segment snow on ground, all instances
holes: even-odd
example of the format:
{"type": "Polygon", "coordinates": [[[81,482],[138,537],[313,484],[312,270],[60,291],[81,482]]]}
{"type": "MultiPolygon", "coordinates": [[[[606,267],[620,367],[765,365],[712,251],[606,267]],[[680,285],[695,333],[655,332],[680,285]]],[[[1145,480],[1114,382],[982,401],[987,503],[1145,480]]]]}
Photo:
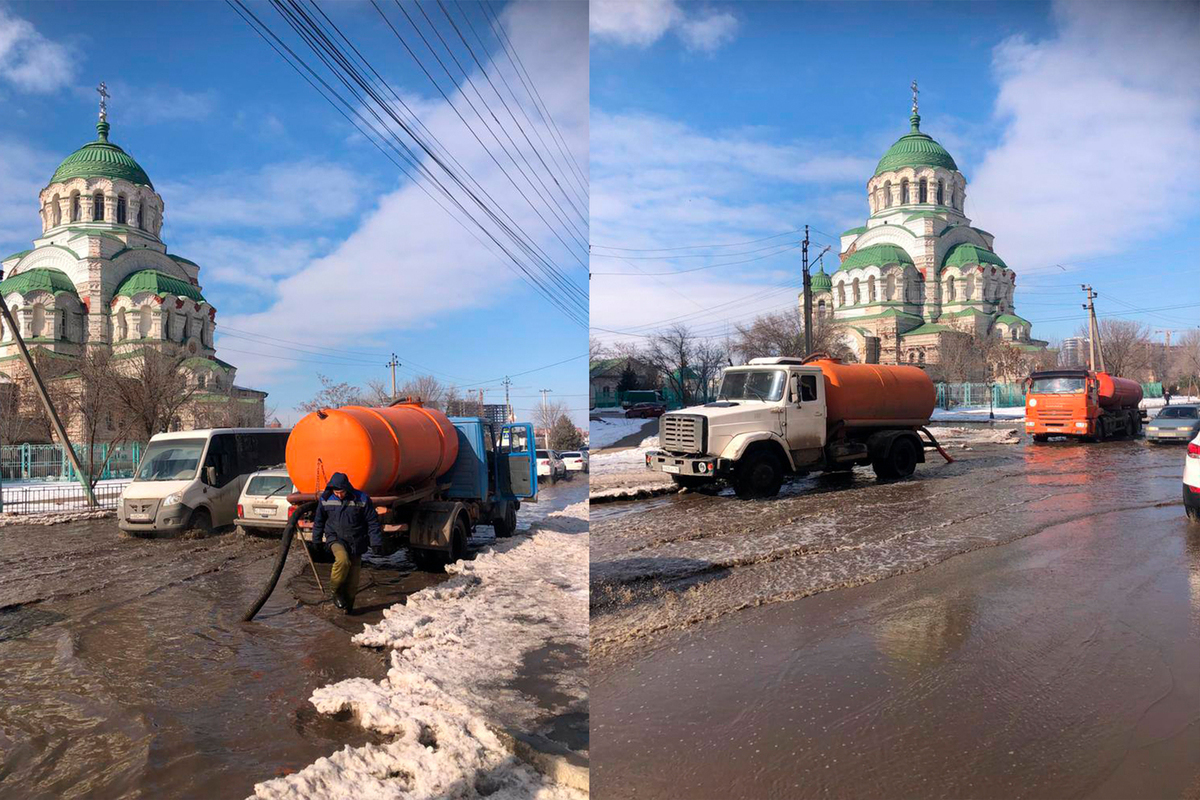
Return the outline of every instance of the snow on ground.
{"type": "Polygon", "coordinates": [[[641,418],[627,419],[620,417],[610,417],[601,419],[592,419],[589,424],[589,449],[593,451],[606,447],[610,447],[617,441],[623,438],[638,433],[650,420],[641,418]]]}
{"type": "MultiPolygon", "coordinates": [[[[1149,409],[1160,409],[1166,405],[1164,398],[1159,397],[1157,398],[1146,398],[1141,401],[1140,408],[1149,409]]],[[[1173,395],[1171,399],[1171,405],[1194,404],[1200,402],[1200,397],[1194,396],[1183,396],[1173,395]]]]}
{"type": "MultiPolygon", "coordinates": [[[[935,408],[931,417],[932,421],[989,421],[989,406],[984,406],[958,406],[951,409],[935,408]]],[[[1024,406],[991,409],[997,420],[1022,420],[1026,414],[1024,406]]]]}
{"type": "Polygon", "coordinates": [[[962,449],[971,449],[971,445],[992,444],[1019,444],[1022,434],[1017,428],[1007,427],[994,428],[986,427],[964,427],[938,426],[930,429],[937,441],[945,447],[956,447],[962,449]]]}
{"type": "Polygon", "coordinates": [[[645,454],[658,446],[657,436],[651,436],[644,439],[638,447],[605,453],[593,453],[590,460],[590,499],[595,500],[623,499],[663,493],[677,490],[669,475],[648,470],[645,466],[645,454]]]}
{"type": "Polygon", "coordinates": [[[346,748],[293,774],[256,785],[256,798],[349,798],[409,800],[446,797],[463,798],[577,800],[587,797],[586,787],[555,782],[515,757],[505,735],[496,734],[500,725],[528,730],[547,714],[544,708],[513,685],[527,656],[548,646],[574,648],[581,654],[579,667],[537,677],[555,682],[554,693],[586,708],[588,628],[588,504],[586,500],[545,516],[525,535],[498,541],[490,550],[447,568],[454,576],[385,611],[385,618],[353,638],[360,645],[391,648],[391,669],[382,681],[354,678],[317,689],[310,700],[318,710],[331,715],[348,709],[363,726],[397,736],[388,744],[346,748]]]}

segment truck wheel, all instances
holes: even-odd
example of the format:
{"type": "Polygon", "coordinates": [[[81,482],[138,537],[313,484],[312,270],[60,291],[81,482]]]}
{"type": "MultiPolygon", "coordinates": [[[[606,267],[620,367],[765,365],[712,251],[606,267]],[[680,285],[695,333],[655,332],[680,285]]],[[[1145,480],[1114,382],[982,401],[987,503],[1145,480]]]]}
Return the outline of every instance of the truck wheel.
{"type": "Polygon", "coordinates": [[[782,471],[778,459],[769,451],[759,451],[744,458],[738,466],[733,481],[735,492],[740,499],[747,499],[772,497],[778,494],[782,481],[782,471]]]}
{"type": "Polygon", "coordinates": [[[1044,443],[1048,442],[1049,438],[1049,434],[1033,434],[1033,441],[1036,443],[1044,443]]]}
{"type": "Polygon", "coordinates": [[[1103,442],[1107,437],[1107,427],[1105,421],[1102,419],[1098,419],[1096,423],[1096,427],[1095,442],[1103,442]]]}
{"type": "Polygon", "coordinates": [[[421,549],[410,549],[409,554],[411,559],[418,570],[423,572],[436,573],[444,572],[444,569],[447,563],[447,554],[441,551],[421,549]]]}
{"type": "Polygon", "coordinates": [[[684,475],[672,475],[671,478],[674,484],[683,489],[694,489],[713,484],[713,478],[684,475]]]}
{"type": "Polygon", "coordinates": [[[906,437],[895,439],[888,452],[883,458],[873,463],[872,466],[877,476],[882,479],[895,479],[909,477],[914,473],[917,461],[916,449],[911,440],[906,437]]]}
{"type": "Polygon", "coordinates": [[[510,537],[515,534],[517,521],[516,512],[512,505],[507,505],[504,515],[500,518],[493,520],[493,526],[495,534],[497,538],[505,538],[510,537]]]}

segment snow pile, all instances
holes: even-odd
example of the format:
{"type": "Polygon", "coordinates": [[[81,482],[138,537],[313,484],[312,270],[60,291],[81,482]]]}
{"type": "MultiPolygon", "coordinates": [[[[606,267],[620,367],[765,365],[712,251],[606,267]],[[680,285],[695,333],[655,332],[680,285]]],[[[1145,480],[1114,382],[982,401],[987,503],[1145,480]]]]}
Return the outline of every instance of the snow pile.
{"type": "Polygon", "coordinates": [[[411,596],[406,605],[392,606],[379,624],[368,626],[353,640],[361,645],[391,648],[391,669],[380,683],[358,677],[315,690],[311,701],[321,713],[351,712],[362,726],[398,736],[392,743],[344,749],[292,775],[256,785],[256,798],[392,798],[407,800],[436,797],[571,800],[587,797],[586,788],[559,784],[514,757],[508,737],[495,732],[500,725],[529,731],[547,711],[513,685],[527,655],[550,645],[573,648],[582,654],[578,667],[537,676],[554,682],[554,695],[585,705],[588,691],[586,657],[588,642],[588,503],[580,502],[545,517],[527,535],[499,541],[491,550],[450,567],[451,579],[411,596]]]}
{"type": "Polygon", "coordinates": [[[996,420],[1022,420],[1025,415],[1025,406],[990,408],[984,404],[983,406],[957,406],[951,409],[935,408],[931,417],[934,421],[989,421],[989,413],[993,413],[996,420]]]}
{"type": "Polygon", "coordinates": [[[968,445],[993,444],[1018,444],[1021,440],[1021,432],[1015,428],[986,428],[940,427],[930,429],[939,442],[945,446],[955,446],[965,449],[970,449],[968,445]]]}
{"type": "MultiPolygon", "coordinates": [[[[1156,398],[1145,398],[1140,402],[1139,407],[1145,409],[1160,409],[1166,406],[1165,399],[1161,397],[1156,398]]],[[[1171,399],[1171,405],[1195,404],[1200,401],[1200,397],[1181,395],[1173,395],[1171,399]]]]}
{"type": "Polygon", "coordinates": [[[0,528],[13,525],[47,526],[63,523],[92,519],[108,518],[116,516],[116,509],[102,509],[55,512],[31,513],[0,513],[0,528]]]}
{"type": "Polygon", "coordinates": [[[655,423],[653,430],[656,430],[656,420],[640,418],[628,419],[621,417],[600,419],[592,419],[589,424],[589,449],[593,450],[610,447],[619,440],[637,433],[649,423],[655,423]]]}

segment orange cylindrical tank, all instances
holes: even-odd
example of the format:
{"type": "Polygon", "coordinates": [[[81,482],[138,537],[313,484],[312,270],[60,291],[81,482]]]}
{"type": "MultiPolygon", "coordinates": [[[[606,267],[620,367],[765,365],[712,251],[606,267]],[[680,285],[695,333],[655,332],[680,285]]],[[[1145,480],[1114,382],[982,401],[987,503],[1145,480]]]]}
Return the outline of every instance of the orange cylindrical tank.
{"type": "Polygon", "coordinates": [[[936,402],[936,390],[929,376],[917,367],[874,364],[848,364],[836,359],[818,359],[807,363],[820,367],[824,375],[828,426],[844,421],[849,425],[871,425],[887,423],[923,424],[929,420],[936,402]]]}
{"type": "Polygon", "coordinates": [[[298,493],[312,494],[324,489],[324,485],[335,472],[343,472],[354,487],[372,495],[388,495],[399,487],[421,485],[446,473],[454,463],[458,453],[458,437],[453,425],[444,413],[415,403],[373,408],[356,406],[320,410],[307,415],[291,430],[286,449],[286,467],[298,493]]]}
{"type": "Polygon", "coordinates": [[[1133,408],[1138,406],[1143,396],[1141,385],[1137,382],[1131,380],[1113,376],[1104,372],[1096,372],[1098,383],[1098,399],[1101,407],[1106,409],[1121,408],[1133,408]]]}

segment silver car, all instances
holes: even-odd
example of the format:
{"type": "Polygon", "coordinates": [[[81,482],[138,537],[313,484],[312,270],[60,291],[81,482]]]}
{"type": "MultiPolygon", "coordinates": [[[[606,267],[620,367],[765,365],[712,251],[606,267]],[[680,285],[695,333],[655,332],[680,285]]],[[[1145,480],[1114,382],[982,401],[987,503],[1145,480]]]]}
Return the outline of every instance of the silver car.
{"type": "Polygon", "coordinates": [[[286,526],[289,519],[290,505],[286,497],[295,490],[286,469],[277,468],[255,472],[250,475],[238,500],[236,524],[239,532],[263,534],[280,531],[286,526]]]}
{"type": "Polygon", "coordinates": [[[1146,437],[1148,441],[1155,442],[1173,441],[1186,443],[1191,441],[1200,431],[1200,405],[1177,405],[1164,407],[1156,417],[1149,422],[1146,428],[1146,437]]]}

